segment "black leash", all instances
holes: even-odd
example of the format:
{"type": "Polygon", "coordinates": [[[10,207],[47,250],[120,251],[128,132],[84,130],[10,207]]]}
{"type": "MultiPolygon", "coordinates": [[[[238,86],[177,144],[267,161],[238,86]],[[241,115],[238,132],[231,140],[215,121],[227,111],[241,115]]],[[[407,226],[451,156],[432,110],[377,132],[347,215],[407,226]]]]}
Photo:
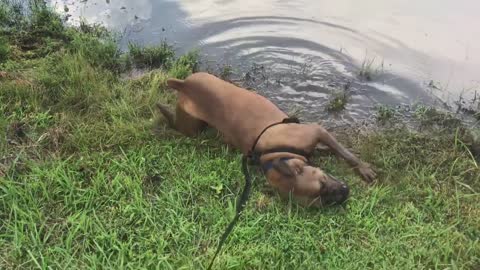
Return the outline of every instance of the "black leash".
{"type": "Polygon", "coordinates": [[[245,155],[242,158],[242,170],[244,174],[245,178],[245,185],[242,193],[236,205],[236,213],[234,219],[230,223],[221,237],[216,251],[214,255],[208,268],[206,269],[210,270],[215,260],[228,236],[232,231],[239,218],[241,213],[244,209],[249,197],[251,191],[251,187],[252,183],[250,175],[248,171],[247,161],[249,156],[245,155]]]}
{"type": "MultiPolygon", "coordinates": [[[[207,269],[210,270],[212,266],[224,243],[232,231],[240,216],[243,211],[248,200],[251,192],[251,188],[252,184],[251,177],[248,170],[248,161],[250,160],[256,165],[260,164],[260,156],[264,153],[259,153],[255,151],[256,146],[260,138],[268,129],[272,127],[280,124],[295,123],[299,123],[298,119],[294,117],[290,118],[286,118],[281,122],[274,123],[266,127],[257,137],[253,144],[251,149],[247,155],[243,155],[242,160],[242,171],[244,175],[245,179],[245,185],[241,195],[237,202],[236,207],[236,213],[234,218],[229,224],[225,231],[221,237],[215,253],[207,269]]],[[[291,148],[288,149],[292,150],[291,148]]]]}

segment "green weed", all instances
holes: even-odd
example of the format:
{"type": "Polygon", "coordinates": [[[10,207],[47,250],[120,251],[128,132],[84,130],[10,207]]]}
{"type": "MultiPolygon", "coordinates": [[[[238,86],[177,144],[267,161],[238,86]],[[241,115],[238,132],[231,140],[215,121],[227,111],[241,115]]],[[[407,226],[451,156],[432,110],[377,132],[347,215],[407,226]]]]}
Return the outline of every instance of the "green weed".
{"type": "Polygon", "coordinates": [[[367,81],[371,81],[379,74],[383,71],[383,61],[377,68],[375,62],[376,58],[374,57],[370,59],[366,58],[363,61],[358,74],[360,78],[365,80],[367,81]]]}
{"type": "Polygon", "coordinates": [[[290,105],[287,111],[287,115],[290,117],[294,117],[300,119],[301,119],[303,114],[305,113],[303,109],[300,105],[296,104],[290,105]]]}
{"type": "Polygon", "coordinates": [[[112,74],[107,71],[97,68],[88,63],[87,59],[80,54],[64,54],[53,56],[45,59],[44,63],[36,70],[36,77],[38,81],[38,87],[36,93],[44,106],[49,107],[57,108],[61,110],[83,112],[90,109],[100,108],[106,100],[112,93],[110,83],[115,80],[112,74]]]}
{"type": "Polygon", "coordinates": [[[13,27],[22,27],[25,20],[27,19],[24,13],[24,9],[22,4],[20,1],[8,0],[4,0],[0,2],[0,26],[3,33],[7,32],[9,30],[13,27]]]}
{"type": "Polygon", "coordinates": [[[396,112],[394,108],[385,105],[381,105],[376,107],[376,120],[382,123],[386,123],[391,120],[395,118],[396,112]]]}
{"type": "Polygon", "coordinates": [[[448,130],[452,130],[456,128],[461,126],[461,121],[449,112],[445,112],[430,106],[418,105],[414,113],[415,117],[419,120],[422,126],[427,128],[436,127],[444,128],[448,130]]]}
{"type": "Polygon", "coordinates": [[[218,76],[224,80],[229,80],[231,76],[232,76],[234,72],[233,71],[233,67],[230,65],[223,65],[219,74],[220,75],[218,76]]]}
{"type": "Polygon", "coordinates": [[[349,95],[349,87],[348,85],[343,88],[344,89],[333,91],[327,105],[327,110],[331,112],[336,112],[343,111],[346,107],[348,103],[349,95]]]}
{"type": "Polygon", "coordinates": [[[152,46],[140,47],[139,45],[132,43],[129,44],[129,51],[132,61],[134,65],[140,68],[153,68],[170,67],[174,59],[175,54],[173,48],[163,41],[160,45],[156,46],[152,46]]]}
{"type": "Polygon", "coordinates": [[[127,70],[129,67],[128,62],[125,56],[122,56],[114,38],[112,35],[102,35],[100,39],[97,35],[90,32],[86,33],[77,32],[71,35],[72,40],[67,48],[72,52],[81,55],[85,59],[93,66],[97,67],[101,67],[117,73],[127,70]]]}
{"type": "Polygon", "coordinates": [[[9,56],[10,50],[9,45],[6,38],[0,36],[0,63],[2,63],[6,61],[9,56]]]}
{"type": "Polygon", "coordinates": [[[199,55],[197,51],[192,51],[182,56],[177,60],[174,63],[169,70],[169,76],[172,77],[180,79],[184,79],[190,75],[193,72],[197,71],[199,63],[199,55]]]}

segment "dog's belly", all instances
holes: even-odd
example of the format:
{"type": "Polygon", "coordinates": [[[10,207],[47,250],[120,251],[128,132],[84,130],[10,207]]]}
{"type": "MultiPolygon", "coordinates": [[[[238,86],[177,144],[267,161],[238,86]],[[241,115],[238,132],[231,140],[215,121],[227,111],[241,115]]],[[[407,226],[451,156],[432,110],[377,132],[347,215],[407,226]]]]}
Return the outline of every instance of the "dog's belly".
{"type": "Polygon", "coordinates": [[[219,110],[214,113],[209,113],[209,107],[205,107],[192,101],[188,105],[185,109],[186,112],[199,119],[204,121],[210,126],[218,130],[223,136],[224,142],[246,153],[250,150],[255,140],[265,127],[273,123],[282,121],[286,117],[285,113],[269,112],[269,110],[258,110],[250,105],[240,106],[231,105],[227,103],[223,104],[229,109],[219,110]]]}
{"type": "Polygon", "coordinates": [[[246,153],[252,146],[256,138],[266,126],[276,122],[282,121],[287,115],[271,102],[264,97],[221,80],[213,76],[202,74],[200,75],[193,75],[186,80],[186,88],[181,92],[183,102],[182,106],[186,112],[194,117],[204,121],[221,132],[229,143],[246,153]]]}
{"type": "Polygon", "coordinates": [[[300,124],[293,123],[289,124],[279,125],[273,127],[266,131],[262,137],[259,141],[257,147],[259,151],[281,147],[292,147],[296,149],[302,150],[307,153],[311,153],[314,149],[318,142],[317,133],[315,125],[307,124],[300,124]]]}

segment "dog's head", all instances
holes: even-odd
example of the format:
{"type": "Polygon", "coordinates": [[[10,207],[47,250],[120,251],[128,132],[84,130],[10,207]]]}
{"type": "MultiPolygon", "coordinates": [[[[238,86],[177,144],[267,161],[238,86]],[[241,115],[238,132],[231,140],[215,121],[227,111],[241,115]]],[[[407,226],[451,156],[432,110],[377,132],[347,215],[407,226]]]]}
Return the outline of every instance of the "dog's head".
{"type": "Polygon", "coordinates": [[[320,169],[309,165],[302,160],[294,158],[286,160],[278,158],[272,161],[272,169],[267,172],[267,180],[283,195],[292,194],[295,199],[301,204],[311,206],[323,206],[344,203],[348,197],[349,193],[349,189],[345,182],[339,180],[320,169]]]}

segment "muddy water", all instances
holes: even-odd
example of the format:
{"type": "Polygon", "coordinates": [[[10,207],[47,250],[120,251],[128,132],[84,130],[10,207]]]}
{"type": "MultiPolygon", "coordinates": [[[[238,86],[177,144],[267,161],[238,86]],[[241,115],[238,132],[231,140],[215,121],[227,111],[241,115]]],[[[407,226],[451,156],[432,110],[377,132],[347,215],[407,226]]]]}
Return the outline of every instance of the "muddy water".
{"type": "Polygon", "coordinates": [[[49,2],[60,11],[71,15],[70,21],[75,22],[81,17],[90,22],[97,22],[124,33],[123,46],[128,40],[146,44],[154,44],[164,40],[174,43],[179,52],[199,48],[204,56],[204,67],[216,68],[216,63],[231,65],[237,78],[242,78],[247,86],[254,87],[285,109],[300,108],[303,112],[303,117],[312,120],[318,120],[326,117],[325,108],[331,93],[334,89],[348,88],[350,97],[346,112],[336,116],[347,121],[370,117],[373,106],[380,103],[398,105],[422,102],[454,101],[461,95],[469,98],[480,86],[480,2],[476,0],[426,0],[413,2],[401,0],[261,0],[134,0],[89,0],[85,1],[63,0],[54,0],[49,2]],[[372,80],[360,79],[358,74],[364,61],[372,62],[372,80]]]}

